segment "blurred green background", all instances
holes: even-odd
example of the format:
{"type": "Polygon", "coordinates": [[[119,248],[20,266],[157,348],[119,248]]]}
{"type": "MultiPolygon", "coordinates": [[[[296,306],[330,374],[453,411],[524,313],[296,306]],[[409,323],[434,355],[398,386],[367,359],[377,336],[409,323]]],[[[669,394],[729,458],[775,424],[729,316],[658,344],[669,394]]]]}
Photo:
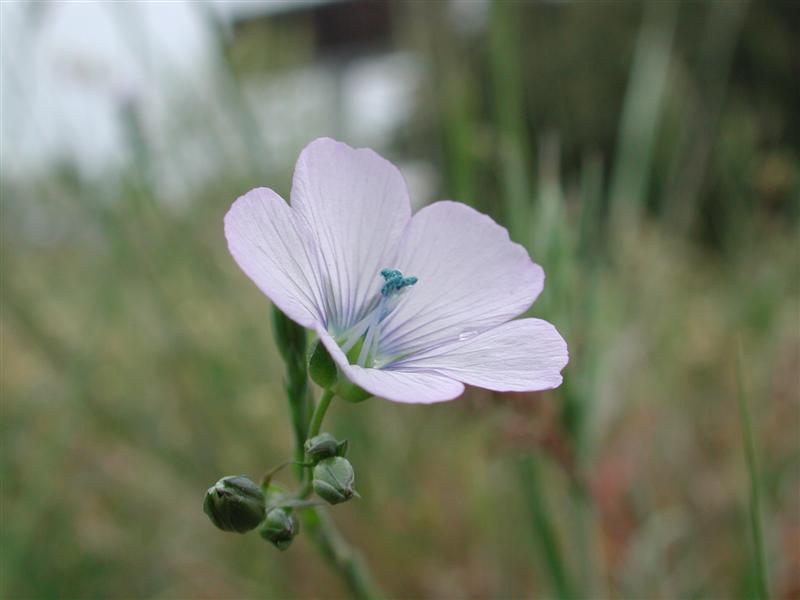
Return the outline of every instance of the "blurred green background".
{"type": "Polygon", "coordinates": [[[259,474],[290,456],[292,444],[280,359],[271,338],[269,302],[236,267],[225,246],[221,219],[234,198],[260,184],[288,194],[294,160],[305,143],[322,134],[374,148],[401,166],[418,206],[445,196],[469,203],[506,225],[548,273],[545,291],[529,313],[553,321],[569,342],[571,358],[561,389],[537,394],[499,394],[473,389],[451,404],[407,406],[374,399],[359,405],[334,402],[325,428],[349,439],[362,500],[335,508],[334,519],[364,554],[387,595],[398,598],[755,598],[768,591],[774,598],[800,598],[800,248],[798,240],[800,207],[800,4],[796,2],[360,2],[2,4],[2,518],[0,595],[9,598],[343,598],[349,593],[303,535],[283,554],[253,535],[239,536],[216,531],[200,509],[204,490],[223,474],[259,474]],[[752,433],[757,469],[744,450],[752,433]]]}

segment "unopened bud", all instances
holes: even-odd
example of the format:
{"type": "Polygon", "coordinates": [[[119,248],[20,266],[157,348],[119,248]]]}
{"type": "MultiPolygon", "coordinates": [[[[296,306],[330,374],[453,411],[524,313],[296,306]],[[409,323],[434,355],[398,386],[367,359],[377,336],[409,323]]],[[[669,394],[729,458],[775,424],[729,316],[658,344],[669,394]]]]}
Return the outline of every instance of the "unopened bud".
{"type": "Polygon", "coordinates": [[[354,482],[354,471],[349,461],[339,455],[321,460],[313,469],[313,487],[316,494],[331,504],[336,504],[347,501],[356,494],[353,486],[354,482]]]}
{"type": "Polygon", "coordinates": [[[330,433],[323,433],[307,440],[304,445],[304,449],[307,456],[310,461],[315,464],[323,459],[335,456],[345,456],[348,445],[347,439],[339,443],[330,433]]]}
{"type": "Polygon", "coordinates": [[[281,550],[286,550],[290,545],[294,538],[299,532],[299,521],[291,508],[276,507],[269,510],[264,521],[259,530],[260,535],[281,550]]]}
{"type": "Polygon", "coordinates": [[[204,511],[215,526],[222,530],[244,533],[255,528],[265,518],[265,499],[260,487],[245,476],[228,476],[221,479],[207,491],[204,501],[204,511]]]}

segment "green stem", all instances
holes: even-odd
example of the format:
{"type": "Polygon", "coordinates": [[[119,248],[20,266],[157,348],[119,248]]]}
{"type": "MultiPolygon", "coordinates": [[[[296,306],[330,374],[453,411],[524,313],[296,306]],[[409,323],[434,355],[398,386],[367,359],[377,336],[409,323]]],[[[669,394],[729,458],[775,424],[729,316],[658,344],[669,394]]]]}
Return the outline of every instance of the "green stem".
{"type": "MultiPolygon", "coordinates": [[[[320,552],[345,581],[353,596],[360,600],[374,600],[382,597],[363,558],[344,538],[327,512],[322,508],[308,508],[300,511],[305,529],[320,552]]],[[[305,439],[309,439],[319,434],[325,416],[335,394],[332,390],[325,389],[312,414],[305,439]]],[[[302,486],[297,495],[297,499],[306,499],[312,492],[311,471],[308,467],[303,467],[302,486]]],[[[304,440],[297,440],[299,446],[302,448],[304,440]]]]}
{"type": "MultiPolygon", "coordinates": [[[[318,403],[313,412],[308,429],[307,440],[319,434],[324,417],[335,394],[332,390],[325,389],[318,403]]],[[[301,488],[296,496],[301,499],[307,498],[311,493],[312,489],[311,470],[309,467],[303,467],[302,482],[301,488]]],[[[300,446],[305,446],[301,441],[300,446]]]]}
{"type": "Polygon", "coordinates": [[[547,507],[540,478],[538,459],[532,456],[524,456],[517,461],[517,466],[520,475],[530,514],[530,519],[536,543],[539,548],[544,565],[550,576],[553,596],[563,600],[576,597],[568,574],[566,565],[556,533],[552,526],[553,520],[547,507]]]}
{"type": "MultiPolygon", "coordinates": [[[[286,366],[286,377],[285,386],[295,441],[294,461],[303,462],[304,454],[303,443],[306,438],[312,399],[308,385],[307,363],[306,356],[306,332],[302,327],[292,321],[277,308],[273,308],[273,332],[277,346],[286,366]]],[[[295,472],[298,477],[303,475],[302,467],[296,467],[295,472]]]]}
{"type": "Polygon", "coordinates": [[[312,415],[307,436],[307,440],[319,434],[320,429],[326,413],[331,402],[335,394],[332,390],[325,389],[312,415]]]}

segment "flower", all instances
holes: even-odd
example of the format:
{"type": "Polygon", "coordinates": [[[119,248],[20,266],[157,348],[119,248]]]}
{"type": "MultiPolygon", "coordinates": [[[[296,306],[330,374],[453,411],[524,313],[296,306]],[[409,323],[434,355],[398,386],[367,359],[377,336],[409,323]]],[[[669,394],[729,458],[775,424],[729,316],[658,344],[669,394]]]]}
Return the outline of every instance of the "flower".
{"type": "Polygon", "coordinates": [[[370,149],[354,149],[343,143],[324,138],[311,142],[300,154],[294,173],[290,205],[271,189],[257,187],[235,201],[225,217],[225,232],[231,254],[245,274],[292,320],[315,331],[344,377],[370,394],[398,402],[429,403],[454,399],[463,393],[465,384],[498,391],[531,391],[555,388],[563,382],[560,372],[569,360],[566,344],[552,324],[536,318],[513,319],[528,309],[543,288],[544,273],[521,246],[511,241],[506,229],[462,202],[438,201],[412,214],[406,183],[396,167],[370,149]]]}

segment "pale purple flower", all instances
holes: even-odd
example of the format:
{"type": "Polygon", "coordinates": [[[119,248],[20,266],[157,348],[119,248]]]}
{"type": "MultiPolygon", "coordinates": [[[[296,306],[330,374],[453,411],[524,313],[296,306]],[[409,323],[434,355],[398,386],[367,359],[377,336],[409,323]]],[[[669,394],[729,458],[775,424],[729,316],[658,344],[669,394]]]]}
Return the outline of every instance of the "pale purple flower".
{"type": "Polygon", "coordinates": [[[536,318],[513,319],[528,309],[543,288],[544,274],[523,247],[511,241],[506,230],[486,216],[459,202],[442,201],[426,206],[413,215],[406,185],[398,169],[370,149],[355,149],[331,139],[317,139],[301,152],[294,173],[290,205],[271,189],[257,187],[235,201],[225,218],[225,232],[230,251],[238,264],[275,305],[296,322],[315,331],[345,377],[373,395],[400,402],[429,403],[457,398],[467,384],[498,391],[531,391],[555,388],[563,382],[560,372],[569,360],[566,344],[552,324],[536,318]]]}

